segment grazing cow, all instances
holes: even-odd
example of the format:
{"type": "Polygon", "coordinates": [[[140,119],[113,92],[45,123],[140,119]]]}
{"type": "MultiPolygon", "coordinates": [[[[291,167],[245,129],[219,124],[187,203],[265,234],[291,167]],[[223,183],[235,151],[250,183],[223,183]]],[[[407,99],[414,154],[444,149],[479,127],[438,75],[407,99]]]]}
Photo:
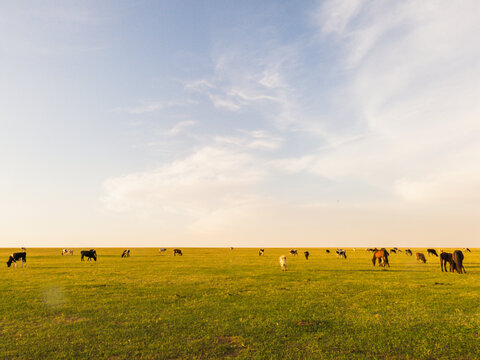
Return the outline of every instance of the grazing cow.
{"type": "Polygon", "coordinates": [[[367,248],[366,251],[369,252],[373,252],[377,251],[376,247],[375,249],[371,248],[367,248]]]}
{"type": "Polygon", "coordinates": [[[377,258],[378,259],[379,265],[380,267],[380,265],[384,267],[387,265],[390,267],[388,259],[388,255],[389,255],[388,251],[384,248],[383,248],[380,250],[375,249],[374,251],[372,261],[374,267],[376,263],[377,258]]]}
{"type": "Polygon", "coordinates": [[[73,252],[74,254],[73,250],[69,249],[63,249],[62,252],[62,256],[65,255],[67,255],[68,254],[73,256],[73,252]]]}
{"type": "Polygon", "coordinates": [[[308,251],[305,251],[304,254],[307,261],[309,256],[310,255],[308,251]]]}
{"type": "Polygon", "coordinates": [[[455,250],[453,253],[452,257],[455,264],[455,269],[459,274],[466,273],[466,271],[463,265],[463,262],[464,256],[461,250],[455,250]]]}
{"type": "Polygon", "coordinates": [[[329,249],[328,249],[326,249],[326,253],[328,253],[329,255],[330,251],[329,249]]]}
{"type": "Polygon", "coordinates": [[[13,262],[15,267],[17,266],[17,261],[21,261],[21,266],[23,269],[23,264],[24,262],[26,267],[26,252],[24,251],[25,252],[20,252],[11,254],[7,262],[7,266],[10,267],[13,262]]]}
{"type": "Polygon", "coordinates": [[[441,252],[440,257],[440,261],[442,272],[443,272],[445,268],[445,272],[447,272],[446,264],[449,263],[450,271],[451,272],[453,272],[454,271],[456,266],[454,260],[453,262],[453,257],[452,253],[441,252]]]}
{"type": "Polygon", "coordinates": [[[298,255],[298,251],[295,249],[291,249],[290,251],[290,255],[296,255],[294,256],[298,255]]]}
{"type": "Polygon", "coordinates": [[[396,253],[398,252],[394,249],[391,249],[390,252],[392,253],[396,253]]]}
{"type": "Polygon", "coordinates": [[[258,254],[259,256],[263,256],[264,254],[264,249],[260,249],[258,254]]]}
{"type": "Polygon", "coordinates": [[[165,248],[160,248],[159,251],[161,253],[163,253],[167,251],[167,249],[165,248]]]}
{"type": "Polygon", "coordinates": [[[282,272],[283,271],[287,271],[286,256],[282,255],[283,256],[280,256],[279,260],[282,272]]]}
{"type": "Polygon", "coordinates": [[[406,249],[405,252],[406,255],[413,256],[412,251],[410,249],[406,249]]]}
{"type": "Polygon", "coordinates": [[[428,256],[433,256],[433,255],[438,257],[438,255],[435,249],[427,249],[427,252],[428,256]]]}
{"type": "Polygon", "coordinates": [[[426,259],[423,253],[416,253],[416,257],[417,261],[423,261],[421,262],[426,263],[426,259]]]}
{"type": "Polygon", "coordinates": [[[126,257],[130,257],[130,249],[125,249],[127,250],[124,250],[121,256],[122,258],[126,257]]]}
{"type": "Polygon", "coordinates": [[[336,251],[337,257],[343,257],[345,259],[347,258],[346,254],[346,250],[342,249],[337,249],[336,251]]]}
{"type": "Polygon", "coordinates": [[[230,247],[230,250],[234,250],[234,248],[232,247],[230,247]]]}
{"type": "MultiPolygon", "coordinates": [[[[469,248],[465,248],[463,249],[467,252],[471,252],[471,250],[469,248]]],[[[22,247],[22,249],[23,249],[23,248],[22,247]]]]}
{"type": "Polygon", "coordinates": [[[178,253],[179,256],[183,256],[183,254],[181,250],[179,249],[174,249],[173,252],[175,257],[178,253]]]}
{"type": "Polygon", "coordinates": [[[97,255],[96,250],[92,249],[88,250],[82,250],[81,253],[81,261],[84,261],[84,257],[87,257],[87,261],[90,261],[93,257],[94,261],[97,261],[97,255]]]}
{"type": "Polygon", "coordinates": [[[21,247],[21,250],[24,252],[26,252],[27,249],[25,247],[21,247]]]}

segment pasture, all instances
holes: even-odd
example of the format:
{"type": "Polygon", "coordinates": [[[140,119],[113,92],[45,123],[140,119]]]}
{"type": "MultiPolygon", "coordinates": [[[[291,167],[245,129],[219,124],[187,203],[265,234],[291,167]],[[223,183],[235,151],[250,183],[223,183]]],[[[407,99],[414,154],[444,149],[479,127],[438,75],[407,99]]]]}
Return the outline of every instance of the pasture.
{"type": "MultiPolygon", "coordinates": [[[[258,249],[231,249],[182,248],[183,256],[174,256],[171,248],[162,254],[155,248],[132,248],[130,258],[121,258],[123,249],[97,248],[98,261],[80,261],[80,250],[75,248],[75,256],[61,256],[61,249],[32,249],[27,250],[27,268],[7,268],[5,263],[10,253],[19,249],[0,249],[0,258],[4,261],[0,268],[0,352],[4,359],[344,359],[480,359],[480,249],[464,252],[467,274],[441,273],[439,257],[427,257],[427,264],[418,263],[414,257],[402,253],[389,256],[391,267],[386,269],[372,266],[372,254],[360,248],[355,252],[347,248],[347,259],[338,259],[334,252],[326,254],[324,249],[310,248],[310,259],[306,261],[301,248],[297,257],[289,255],[287,249],[265,249],[265,256],[258,256],[258,249]],[[287,255],[287,272],[281,271],[278,259],[281,254],[287,255]]],[[[426,249],[411,249],[417,251],[426,253],[426,249]]]]}

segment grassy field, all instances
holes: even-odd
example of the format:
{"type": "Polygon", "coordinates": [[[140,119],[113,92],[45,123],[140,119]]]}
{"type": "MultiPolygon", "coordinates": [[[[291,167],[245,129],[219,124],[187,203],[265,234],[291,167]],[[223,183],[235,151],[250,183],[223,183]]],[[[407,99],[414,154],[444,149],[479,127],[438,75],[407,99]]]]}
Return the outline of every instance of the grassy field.
{"type": "MultiPolygon", "coordinates": [[[[79,250],[72,256],[60,256],[60,249],[27,249],[28,268],[9,268],[4,264],[0,269],[0,354],[6,359],[220,359],[226,358],[253,359],[480,359],[480,249],[465,254],[466,275],[441,272],[438,258],[427,257],[427,264],[416,263],[415,257],[392,253],[390,259],[391,267],[385,270],[371,265],[371,254],[363,250],[347,250],[347,260],[337,259],[335,254],[326,254],[324,249],[310,249],[311,257],[307,260],[300,251],[298,257],[288,256],[286,249],[266,249],[264,258],[257,255],[258,249],[222,249],[184,248],[184,257],[174,257],[170,248],[163,256],[155,249],[132,249],[130,258],[120,259],[121,249],[97,249],[98,262],[80,262],[79,250]],[[282,274],[278,261],[278,255],[287,254],[288,271],[282,274]]],[[[0,257],[6,261],[9,254],[19,249],[0,249],[0,257]]]]}

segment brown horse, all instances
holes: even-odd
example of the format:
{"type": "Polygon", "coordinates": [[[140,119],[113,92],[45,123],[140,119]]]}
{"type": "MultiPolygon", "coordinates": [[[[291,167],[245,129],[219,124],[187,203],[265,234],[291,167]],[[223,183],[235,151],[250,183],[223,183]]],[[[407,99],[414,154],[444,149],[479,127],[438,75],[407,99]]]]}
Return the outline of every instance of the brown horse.
{"type": "Polygon", "coordinates": [[[375,250],[373,255],[372,262],[374,267],[375,265],[377,258],[379,262],[379,266],[381,265],[385,267],[387,264],[389,268],[390,267],[388,259],[388,255],[389,255],[388,251],[386,249],[382,248],[381,250],[375,250]]]}
{"type": "Polygon", "coordinates": [[[455,250],[452,257],[456,267],[456,269],[455,269],[459,274],[466,273],[463,263],[464,256],[461,250],[455,250]]]}
{"type": "Polygon", "coordinates": [[[417,261],[423,261],[421,262],[426,263],[426,259],[424,254],[422,253],[416,253],[416,257],[417,261]]]}
{"type": "Polygon", "coordinates": [[[450,271],[451,272],[453,272],[455,270],[456,266],[454,261],[453,260],[453,256],[451,253],[447,253],[443,252],[440,255],[440,261],[442,272],[443,272],[445,268],[445,272],[447,272],[446,264],[449,263],[450,271]]]}

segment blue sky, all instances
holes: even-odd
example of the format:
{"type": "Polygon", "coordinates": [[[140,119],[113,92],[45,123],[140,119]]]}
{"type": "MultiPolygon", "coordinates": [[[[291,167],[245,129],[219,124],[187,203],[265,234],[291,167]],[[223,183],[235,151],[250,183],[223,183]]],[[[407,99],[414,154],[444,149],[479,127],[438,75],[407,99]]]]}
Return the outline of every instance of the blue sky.
{"type": "Polygon", "coordinates": [[[0,179],[0,246],[403,246],[479,246],[480,169],[480,83],[479,2],[405,1],[351,1],[260,2],[256,1],[127,2],[123,1],[1,1],[0,5],[0,163],[3,170],[0,179]]]}

